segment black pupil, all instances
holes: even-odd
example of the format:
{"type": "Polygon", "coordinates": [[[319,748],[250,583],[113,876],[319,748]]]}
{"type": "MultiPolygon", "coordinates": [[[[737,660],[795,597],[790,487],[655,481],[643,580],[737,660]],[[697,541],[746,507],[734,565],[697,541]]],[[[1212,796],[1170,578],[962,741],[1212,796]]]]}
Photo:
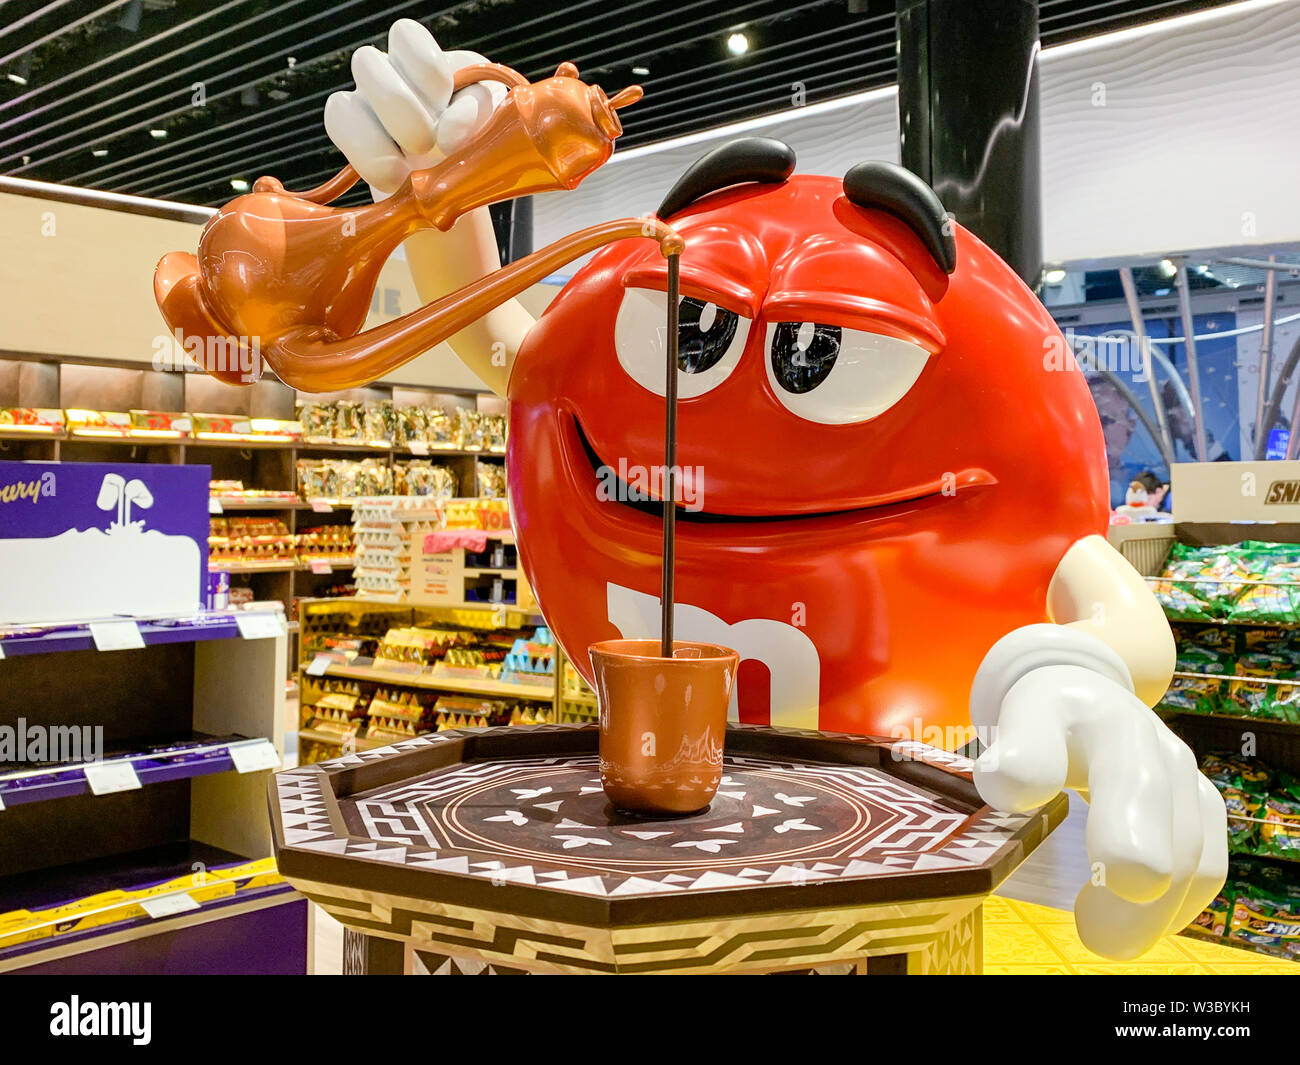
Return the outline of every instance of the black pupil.
{"type": "Polygon", "coordinates": [[[679,308],[679,343],[678,364],[681,372],[691,374],[701,373],[717,364],[726,353],[737,331],[738,314],[691,297],[682,298],[679,308]],[[705,319],[705,308],[712,308],[711,318],[705,319]],[[707,321],[707,328],[701,326],[702,319],[707,321]]]}
{"type": "Polygon", "coordinates": [[[776,325],[772,341],[771,356],[775,378],[782,388],[789,392],[799,394],[809,392],[825,380],[834,365],[840,350],[841,331],[839,327],[811,323],[783,322],[776,325]]]}

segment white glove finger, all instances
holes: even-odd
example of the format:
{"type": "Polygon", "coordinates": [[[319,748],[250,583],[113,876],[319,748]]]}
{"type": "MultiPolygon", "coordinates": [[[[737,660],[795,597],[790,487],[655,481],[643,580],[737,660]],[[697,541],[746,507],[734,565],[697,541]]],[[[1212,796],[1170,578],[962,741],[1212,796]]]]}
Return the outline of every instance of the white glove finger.
{"type": "Polygon", "coordinates": [[[1037,808],[1058,794],[1065,785],[1070,758],[1059,719],[1043,710],[1051,693],[1044,690],[1048,670],[1038,670],[1023,677],[1011,687],[1003,701],[993,741],[977,760],[973,772],[973,780],[983,800],[996,809],[1011,812],[1023,812],[1037,808]]]}
{"type": "Polygon", "coordinates": [[[377,117],[356,91],[334,92],[327,100],[324,111],[324,122],[327,134],[361,176],[378,192],[388,194],[397,189],[407,177],[409,170],[401,150],[388,135],[377,117]]]}
{"type": "Polygon", "coordinates": [[[1213,784],[1197,772],[1197,798],[1200,814],[1200,827],[1202,843],[1199,861],[1187,890],[1185,901],[1173,920],[1168,931],[1174,933],[1186,928],[1195,918],[1218,895],[1226,879],[1228,870],[1227,825],[1226,809],[1223,799],[1213,784]]]}
{"type": "Polygon", "coordinates": [[[411,19],[400,19],[389,29],[389,61],[423,103],[430,114],[436,118],[449,104],[453,88],[453,74],[455,69],[430,32],[421,24],[411,19]]]}
{"type": "MultiPolygon", "coordinates": [[[[1213,897],[1222,883],[1221,875],[1212,887],[1215,841],[1226,873],[1226,820],[1220,815],[1217,825],[1206,825],[1215,820],[1213,809],[1208,809],[1199,784],[1214,788],[1198,772],[1194,756],[1186,746],[1159,722],[1163,734],[1159,737],[1170,782],[1172,801],[1172,849],[1173,871],[1168,890],[1153,900],[1138,903],[1119,896],[1105,883],[1093,882],[1083,888],[1076,901],[1075,916],[1080,939],[1091,951],[1116,960],[1130,960],[1143,954],[1163,936],[1182,930],[1213,897]],[[1209,831],[1217,829],[1218,835],[1211,840],[1209,831]]],[[[1222,802],[1215,793],[1213,799],[1222,812],[1222,802]]]]}
{"type": "Polygon", "coordinates": [[[1181,900],[1177,892],[1169,892],[1150,902],[1138,903],[1122,898],[1107,887],[1089,883],[1083,887],[1076,898],[1074,911],[1076,926],[1081,942],[1093,953],[1115,960],[1131,960],[1141,956],[1165,935],[1171,921],[1178,910],[1181,900]]]}
{"type": "Polygon", "coordinates": [[[1071,737],[1072,775],[1086,770],[1090,801],[1087,831],[1088,856],[1094,867],[1103,869],[1108,888],[1132,902],[1150,902],[1168,892],[1173,872],[1173,804],[1172,787],[1160,736],[1163,727],[1156,716],[1130,692],[1104,677],[1078,667],[1066,666],[1038,671],[1059,674],[1063,714],[1071,737]]]}
{"type": "MultiPolygon", "coordinates": [[[[505,98],[508,88],[500,82],[486,81],[465,87],[454,95],[446,111],[440,116],[438,128],[438,148],[445,154],[450,154],[465,144],[487,121],[494,110],[505,98]]],[[[453,70],[488,62],[483,56],[471,51],[451,51],[444,54],[453,70]]]]}
{"type": "Polygon", "coordinates": [[[351,68],[358,90],[390,136],[407,155],[420,155],[432,150],[436,140],[436,123],[412,89],[394,68],[386,55],[372,46],[364,46],[352,54],[351,68]]]}
{"type": "Polygon", "coordinates": [[[1201,779],[1194,753],[1152,712],[1152,718],[1162,750],[1171,789],[1172,810],[1171,843],[1172,861],[1170,887],[1167,894],[1173,907],[1164,932],[1176,921],[1187,900],[1189,891],[1200,863],[1205,838],[1198,783],[1201,779]]]}

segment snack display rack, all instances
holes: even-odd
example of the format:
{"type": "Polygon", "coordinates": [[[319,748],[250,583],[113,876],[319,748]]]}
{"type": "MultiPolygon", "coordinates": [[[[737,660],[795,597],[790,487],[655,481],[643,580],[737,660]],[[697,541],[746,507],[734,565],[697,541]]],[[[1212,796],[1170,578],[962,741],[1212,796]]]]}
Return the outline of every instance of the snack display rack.
{"type": "Polygon", "coordinates": [[[1300,524],[1249,523],[1230,515],[1221,522],[1186,522],[1130,533],[1131,527],[1113,527],[1110,539],[1146,578],[1165,608],[1175,634],[1178,661],[1171,687],[1156,710],[1197,754],[1203,772],[1219,789],[1228,808],[1230,871],[1224,890],[1184,933],[1300,962],[1300,524]]]}
{"type": "Polygon", "coordinates": [[[557,647],[559,666],[559,676],[557,686],[557,717],[560,724],[592,722],[598,720],[598,702],[596,694],[577,671],[562,650],[557,647]]]}
{"type": "Polygon", "coordinates": [[[140,638],[134,648],[114,650],[97,621],[9,628],[0,631],[0,721],[10,764],[0,765],[0,972],[75,973],[305,972],[307,907],[275,872],[265,814],[268,774],[282,765],[283,677],[287,650],[285,618],[277,606],[257,610],[113,622],[120,641],[122,625],[131,625],[140,638]]]}
{"type": "Polygon", "coordinates": [[[379,747],[422,734],[459,728],[552,723],[557,717],[557,663],[559,655],[539,614],[505,606],[416,606],[363,598],[310,600],[299,603],[299,761],[303,764],[379,747]]]}

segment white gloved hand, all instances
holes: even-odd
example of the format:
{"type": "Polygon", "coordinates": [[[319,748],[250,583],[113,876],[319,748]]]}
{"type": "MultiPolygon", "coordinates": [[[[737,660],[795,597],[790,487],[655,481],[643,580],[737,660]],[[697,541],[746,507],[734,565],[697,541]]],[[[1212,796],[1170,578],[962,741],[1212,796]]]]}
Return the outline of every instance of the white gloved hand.
{"type": "Polygon", "coordinates": [[[357,90],[334,92],[326,102],[324,114],[325,131],[362,178],[368,182],[377,201],[395,191],[413,170],[426,168],[465,144],[482,126],[507,94],[507,86],[495,81],[473,84],[452,95],[454,73],[463,67],[488,62],[483,56],[471,51],[443,51],[426,28],[411,19],[401,19],[390,28],[387,54],[369,45],[355,51],[350,63],[357,90]]]}
{"type": "Polygon", "coordinates": [[[1043,805],[1067,786],[1077,789],[1090,801],[1086,832],[1088,855],[1094,874],[1075,899],[1076,926],[1083,944],[1102,957],[1128,960],[1140,956],[1164,935],[1182,930],[1216,896],[1227,874],[1226,809],[1218,791],[1200,774],[1193,754],[1135,694],[1126,666],[1116,651],[1089,634],[1051,623],[1018,628],[994,645],[979,668],[971,692],[972,721],[981,734],[995,737],[975,764],[974,781],[983,799],[998,810],[1023,813],[1043,805]]]}

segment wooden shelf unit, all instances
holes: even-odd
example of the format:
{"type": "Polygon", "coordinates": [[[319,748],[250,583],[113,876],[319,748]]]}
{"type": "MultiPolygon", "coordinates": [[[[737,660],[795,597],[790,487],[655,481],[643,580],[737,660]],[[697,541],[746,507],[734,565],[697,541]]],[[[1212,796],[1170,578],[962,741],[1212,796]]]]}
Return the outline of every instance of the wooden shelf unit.
{"type": "MultiPolygon", "coordinates": [[[[486,392],[379,385],[334,394],[307,395],[269,377],[247,387],[229,386],[205,374],[169,372],[120,363],[65,362],[0,356],[0,408],[79,408],[110,411],[141,409],[293,420],[299,402],[390,400],[399,406],[464,407],[503,414],[505,401],[486,392]]],[[[502,452],[310,441],[270,442],[195,438],[168,439],[78,435],[68,431],[47,434],[0,428],[0,459],[101,462],[133,462],[209,465],[215,480],[241,480],[246,488],[297,492],[298,458],[375,458],[390,466],[413,459],[434,461],[452,468],[461,495],[478,495],[474,464],[480,459],[501,464],[502,452]]],[[[328,574],[288,565],[230,569],[233,585],[251,588],[255,600],[278,600],[292,619],[296,600],[317,597],[339,580],[340,563],[328,574]]],[[[223,514],[258,513],[281,517],[291,535],[314,526],[351,523],[351,502],[332,499],[328,510],[316,511],[310,502],[296,501],[222,504],[223,514]]],[[[291,632],[290,661],[296,660],[291,632]]]]}

